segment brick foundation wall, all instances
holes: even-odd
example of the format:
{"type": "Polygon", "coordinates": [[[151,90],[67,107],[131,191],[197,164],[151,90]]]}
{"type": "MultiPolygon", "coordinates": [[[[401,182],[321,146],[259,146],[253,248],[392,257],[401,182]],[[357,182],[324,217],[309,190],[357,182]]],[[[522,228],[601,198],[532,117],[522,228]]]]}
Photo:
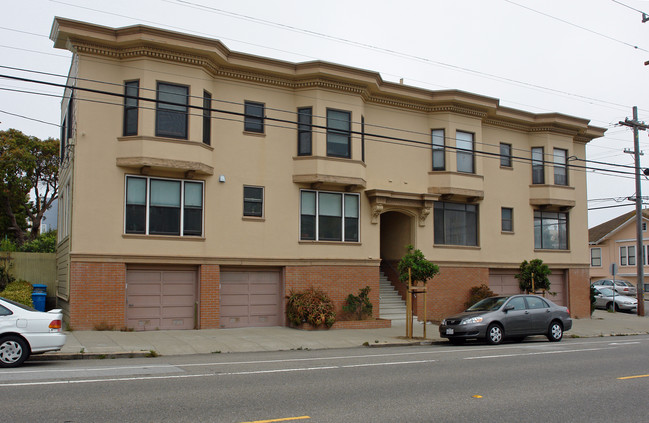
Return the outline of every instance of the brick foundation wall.
{"type": "Polygon", "coordinates": [[[126,267],[124,263],[71,262],[70,267],[70,290],[69,307],[70,313],[69,326],[76,330],[91,330],[101,326],[108,328],[120,329],[125,327],[125,308],[126,296],[125,289],[126,267]]]}
{"type": "Polygon", "coordinates": [[[590,292],[589,269],[582,269],[574,268],[567,271],[568,303],[572,318],[590,318],[590,292]]]}
{"type": "Polygon", "coordinates": [[[324,291],[333,301],[337,317],[341,315],[344,302],[349,294],[358,295],[359,290],[367,286],[371,288],[369,295],[373,308],[373,317],[379,317],[379,265],[375,267],[361,266],[286,266],[285,271],[285,296],[290,295],[291,290],[300,291],[312,287],[324,291]]]}
{"type": "Polygon", "coordinates": [[[201,265],[199,272],[199,302],[200,306],[199,317],[199,329],[206,329],[219,328],[220,306],[220,267],[217,265],[201,265]]]}

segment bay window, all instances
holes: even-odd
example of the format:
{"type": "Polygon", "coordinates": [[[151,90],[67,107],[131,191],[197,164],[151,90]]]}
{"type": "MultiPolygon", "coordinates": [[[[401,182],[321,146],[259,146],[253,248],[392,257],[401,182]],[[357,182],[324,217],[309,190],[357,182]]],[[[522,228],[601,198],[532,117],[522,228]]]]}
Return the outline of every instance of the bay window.
{"type": "Polygon", "coordinates": [[[539,211],[534,211],[534,249],[544,249],[567,250],[568,244],[567,213],[539,211]]]}
{"type": "Polygon", "coordinates": [[[359,242],[359,194],[352,194],[320,191],[302,190],[300,202],[300,240],[359,242]]]}
{"type": "Polygon", "coordinates": [[[478,209],[477,205],[445,202],[435,202],[434,207],[434,243],[442,245],[453,245],[478,246],[478,209]]]}

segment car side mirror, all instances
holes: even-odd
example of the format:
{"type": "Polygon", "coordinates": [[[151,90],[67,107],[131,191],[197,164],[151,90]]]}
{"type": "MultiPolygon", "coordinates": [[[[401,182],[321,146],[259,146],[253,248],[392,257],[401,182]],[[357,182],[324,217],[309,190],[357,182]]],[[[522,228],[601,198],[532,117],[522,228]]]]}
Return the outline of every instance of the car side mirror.
{"type": "Polygon", "coordinates": [[[509,310],[514,310],[515,308],[514,306],[510,305],[509,305],[504,308],[504,312],[511,311],[509,310]]]}

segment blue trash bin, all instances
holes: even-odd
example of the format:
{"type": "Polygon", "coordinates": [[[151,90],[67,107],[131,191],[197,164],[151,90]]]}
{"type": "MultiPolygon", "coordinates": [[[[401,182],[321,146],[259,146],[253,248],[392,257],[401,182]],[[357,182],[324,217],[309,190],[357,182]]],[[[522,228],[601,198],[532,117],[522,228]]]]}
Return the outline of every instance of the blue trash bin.
{"type": "Polygon", "coordinates": [[[37,292],[33,292],[32,295],[33,306],[36,310],[44,312],[45,311],[46,293],[37,292]]]}
{"type": "Polygon", "coordinates": [[[41,284],[32,284],[34,293],[46,293],[47,285],[41,284]]]}

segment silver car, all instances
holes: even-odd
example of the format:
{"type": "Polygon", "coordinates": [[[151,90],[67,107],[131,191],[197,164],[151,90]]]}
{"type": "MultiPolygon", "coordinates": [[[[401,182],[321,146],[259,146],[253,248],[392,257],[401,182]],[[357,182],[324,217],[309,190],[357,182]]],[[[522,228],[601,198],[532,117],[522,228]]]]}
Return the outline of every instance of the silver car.
{"type": "Polygon", "coordinates": [[[619,295],[636,296],[637,292],[636,286],[628,281],[624,280],[617,280],[613,281],[612,279],[601,279],[591,283],[592,286],[605,286],[609,288],[614,289],[619,295]]]}
{"type": "Polygon", "coordinates": [[[614,306],[615,311],[635,311],[637,308],[637,299],[633,297],[617,294],[610,288],[606,286],[593,286],[596,292],[595,295],[595,307],[612,311],[614,306]]]}
{"type": "Polygon", "coordinates": [[[506,338],[521,342],[526,336],[535,335],[546,335],[550,341],[557,342],[561,340],[564,332],[571,329],[572,323],[568,308],[559,306],[544,298],[536,295],[515,295],[511,296],[495,296],[480,301],[461,313],[444,319],[439,327],[440,337],[447,338],[455,345],[462,344],[468,339],[483,339],[490,344],[500,344],[506,338]]]}

